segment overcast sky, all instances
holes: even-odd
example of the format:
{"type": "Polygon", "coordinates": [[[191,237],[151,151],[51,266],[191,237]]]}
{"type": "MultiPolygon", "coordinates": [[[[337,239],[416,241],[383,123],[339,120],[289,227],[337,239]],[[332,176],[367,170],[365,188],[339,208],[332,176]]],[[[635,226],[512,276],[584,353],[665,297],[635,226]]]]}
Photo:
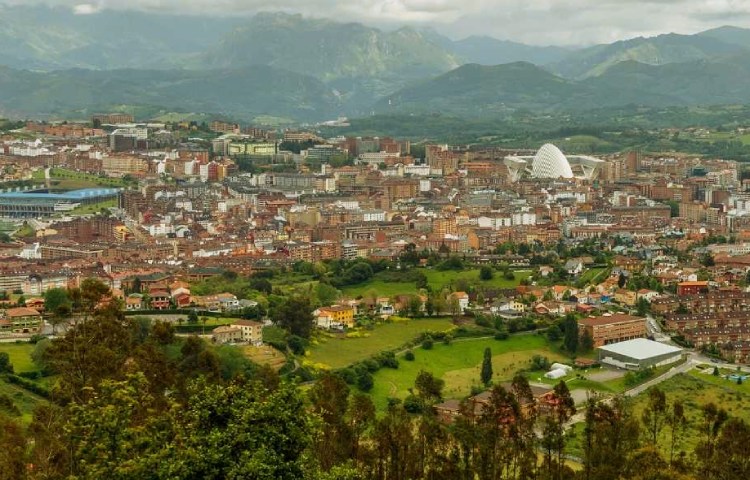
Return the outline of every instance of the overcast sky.
{"type": "Polygon", "coordinates": [[[462,38],[469,35],[481,34],[538,45],[586,45],[594,43],[605,43],[637,36],[650,36],[667,32],[691,33],[727,24],[750,27],[750,0],[269,0],[0,0],[0,3],[28,4],[33,2],[67,6],[82,14],[92,14],[101,8],[124,9],[209,15],[250,15],[259,11],[284,11],[344,21],[354,21],[387,28],[402,25],[429,26],[454,38],[462,38]]]}

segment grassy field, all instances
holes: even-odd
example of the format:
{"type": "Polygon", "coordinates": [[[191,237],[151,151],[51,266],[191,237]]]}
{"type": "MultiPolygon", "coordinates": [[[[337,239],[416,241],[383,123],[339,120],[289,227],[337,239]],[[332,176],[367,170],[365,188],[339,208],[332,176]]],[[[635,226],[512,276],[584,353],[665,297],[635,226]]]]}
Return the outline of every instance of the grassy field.
{"type": "Polygon", "coordinates": [[[69,212],[64,213],[67,215],[76,216],[89,215],[99,213],[102,208],[108,209],[117,206],[117,199],[109,199],[103,201],[91,204],[86,205],[82,205],[76,208],[69,212]]]}
{"type": "Polygon", "coordinates": [[[381,351],[396,348],[418,336],[421,332],[432,331],[444,331],[453,328],[451,320],[446,317],[438,318],[399,320],[392,323],[379,324],[372,330],[363,329],[352,334],[348,337],[341,335],[327,335],[319,336],[309,350],[306,360],[320,366],[332,368],[340,368],[369,357],[381,351]]]}
{"type": "Polygon", "coordinates": [[[30,423],[33,412],[37,405],[46,401],[45,399],[34,394],[16,385],[8,383],[3,380],[0,380],[0,395],[7,395],[21,412],[21,420],[25,423],[30,423]]]}
{"type": "Polygon", "coordinates": [[[31,354],[35,346],[34,344],[23,342],[25,343],[0,343],[0,352],[7,352],[16,373],[29,372],[38,370],[32,361],[31,354]]]}
{"type": "MultiPolygon", "coordinates": [[[[53,181],[60,181],[60,184],[56,185],[59,188],[87,188],[93,186],[122,187],[125,186],[125,182],[120,178],[104,177],[57,167],[51,169],[50,176],[53,181]]],[[[42,170],[42,178],[44,178],[44,174],[42,170]]]]}
{"type": "Polygon", "coordinates": [[[376,406],[381,410],[385,408],[388,397],[404,398],[408,395],[420,370],[425,370],[445,380],[444,397],[449,398],[460,398],[469,394],[472,386],[480,384],[480,371],[484,349],[489,347],[493,355],[493,369],[495,381],[509,380],[519,369],[528,368],[531,357],[537,353],[546,356],[552,361],[564,359],[558,354],[551,350],[545,338],[538,335],[520,335],[501,341],[490,339],[470,339],[454,341],[450,346],[437,342],[431,350],[425,350],[420,347],[413,349],[415,361],[405,361],[403,355],[399,356],[399,369],[381,369],[374,375],[375,385],[371,393],[376,406]]]}
{"type": "MultiPolygon", "coordinates": [[[[507,280],[497,271],[491,280],[483,281],[479,279],[479,269],[475,268],[458,271],[448,270],[444,271],[426,268],[421,270],[425,275],[429,284],[433,290],[439,290],[445,287],[454,286],[461,279],[473,285],[502,288],[512,288],[518,286],[522,278],[531,274],[528,270],[514,272],[515,279],[507,280]]],[[[389,297],[400,294],[413,294],[417,292],[415,282],[396,282],[382,281],[376,274],[370,281],[342,288],[343,293],[352,297],[364,296],[367,292],[374,291],[379,296],[385,296],[389,297]]]]}

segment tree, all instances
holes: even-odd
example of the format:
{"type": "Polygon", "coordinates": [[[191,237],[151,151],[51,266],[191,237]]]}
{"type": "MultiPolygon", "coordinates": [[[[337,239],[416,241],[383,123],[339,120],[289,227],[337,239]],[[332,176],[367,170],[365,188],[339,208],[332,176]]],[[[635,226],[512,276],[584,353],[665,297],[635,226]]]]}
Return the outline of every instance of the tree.
{"type": "Polygon", "coordinates": [[[187,319],[188,323],[193,324],[197,324],[199,320],[199,316],[195,310],[191,310],[188,314],[187,319]]]}
{"type": "Polygon", "coordinates": [[[27,443],[23,433],[23,428],[19,423],[3,414],[0,414],[0,441],[3,446],[0,455],[0,477],[11,479],[19,479],[26,478],[27,466],[26,456],[27,443]]]}
{"type": "Polygon", "coordinates": [[[481,373],[480,377],[483,384],[487,386],[491,383],[493,374],[491,349],[488,346],[484,351],[484,355],[481,369],[481,373]]]}
{"type": "Polygon", "coordinates": [[[579,333],[578,332],[578,323],[573,315],[567,314],[563,323],[564,334],[563,343],[565,350],[571,354],[575,354],[578,348],[579,333]]]}
{"type": "Polygon", "coordinates": [[[684,434],[688,426],[688,421],[685,415],[683,403],[679,400],[675,399],[672,405],[667,420],[670,429],[669,432],[669,438],[670,442],[669,447],[669,462],[670,466],[674,463],[674,459],[676,450],[680,445],[684,434]]]}
{"type": "Polygon", "coordinates": [[[592,335],[588,329],[584,329],[579,342],[581,350],[585,352],[590,352],[594,347],[594,341],[592,335]]]}
{"type": "Polygon", "coordinates": [[[408,307],[409,312],[412,317],[416,317],[420,315],[422,308],[422,302],[421,298],[417,295],[413,295],[409,298],[408,307]]]}
{"type": "Polygon", "coordinates": [[[618,287],[620,288],[624,288],[627,282],[627,278],[623,272],[620,272],[618,278],[618,287]]]}
{"type": "Polygon", "coordinates": [[[441,379],[437,378],[431,373],[421,370],[420,370],[415,381],[415,388],[417,397],[422,401],[425,406],[430,406],[442,401],[442,391],[445,382],[441,379]]]}
{"type": "Polygon", "coordinates": [[[657,387],[652,387],[648,392],[648,402],[642,414],[642,420],[646,428],[648,434],[648,438],[652,446],[658,447],[657,443],[658,437],[663,427],[667,422],[669,412],[665,393],[657,387]]]}
{"type": "Polygon", "coordinates": [[[327,306],[333,304],[338,298],[340,293],[337,289],[330,285],[325,283],[319,282],[316,288],[316,294],[320,305],[327,306]]]}
{"type": "Polygon", "coordinates": [[[308,339],[311,333],[314,319],[312,314],[312,310],[309,299],[300,295],[296,295],[287,299],[286,301],[274,309],[271,316],[272,321],[277,325],[288,330],[290,334],[299,336],[303,338],[308,339]]]}
{"type": "Polygon", "coordinates": [[[428,316],[432,316],[435,311],[433,299],[433,297],[429,295],[425,303],[425,310],[428,316]]]}
{"type": "Polygon", "coordinates": [[[330,373],[325,373],[317,381],[310,390],[308,394],[313,412],[322,420],[321,433],[313,438],[313,447],[315,455],[323,471],[328,471],[335,465],[343,462],[350,458],[352,445],[350,425],[342,413],[347,411],[349,400],[349,386],[339,377],[330,373]]]}
{"type": "Polygon", "coordinates": [[[480,268],[479,276],[480,280],[484,281],[488,281],[490,280],[494,277],[494,273],[492,267],[488,266],[485,265],[480,268]]]}

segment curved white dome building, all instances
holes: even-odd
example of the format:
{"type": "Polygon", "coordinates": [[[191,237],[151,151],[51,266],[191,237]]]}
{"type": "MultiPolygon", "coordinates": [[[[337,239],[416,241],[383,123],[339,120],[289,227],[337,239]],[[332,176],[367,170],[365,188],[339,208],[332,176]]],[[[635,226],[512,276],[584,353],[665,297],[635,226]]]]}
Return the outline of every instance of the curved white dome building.
{"type": "Polygon", "coordinates": [[[568,160],[562,152],[554,145],[548,143],[542,146],[537,152],[533,158],[531,169],[531,176],[534,178],[573,178],[574,176],[568,160]]]}
{"type": "Polygon", "coordinates": [[[510,172],[511,181],[516,181],[527,174],[532,178],[549,179],[563,178],[567,179],[576,178],[591,180],[597,177],[600,168],[604,161],[593,157],[577,155],[565,156],[557,146],[548,143],[543,145],[534,156],[507,156],[504,161],[510,172]],[[574,173],[575,168],[578,174],[574,173]]]}

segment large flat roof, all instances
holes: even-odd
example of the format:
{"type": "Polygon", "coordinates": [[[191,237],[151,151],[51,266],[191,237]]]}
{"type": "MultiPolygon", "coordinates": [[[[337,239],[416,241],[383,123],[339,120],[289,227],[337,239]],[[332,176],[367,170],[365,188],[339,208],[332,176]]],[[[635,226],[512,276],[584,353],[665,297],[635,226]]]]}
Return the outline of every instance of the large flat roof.
{"type": "Polygon", "coordinates": [[[118,194],[119,190],[115,188],[88,188],[84,189],[74,190],[62,193],[33,192],[18,192],[0,193],[0,198],[19,199],[39,199],[62,200],[83,200],[87,198],[109,196],[114,196],[118,194]]]}
{"type": "Polygon", "coordinates": [[[675,354],[681,352],[681,348],[669,345],[642,338],[629,340],[599,347],[600,350],[626,356],[634,359],[643,360],[657,356],[674,353],[675,354]]]}

